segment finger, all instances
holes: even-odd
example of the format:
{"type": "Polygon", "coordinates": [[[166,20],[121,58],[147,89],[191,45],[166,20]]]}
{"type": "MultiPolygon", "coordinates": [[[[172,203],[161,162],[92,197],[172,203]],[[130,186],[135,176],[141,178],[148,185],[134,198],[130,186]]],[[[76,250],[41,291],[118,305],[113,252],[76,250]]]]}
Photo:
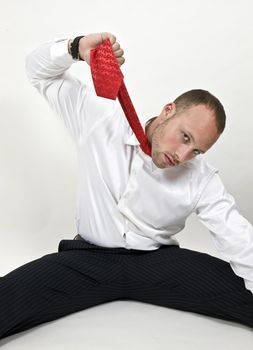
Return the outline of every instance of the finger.
{"type": "Polygon", "coordinates": [[[125,60],[125,58],[124,57],[120,57],[118,58],[117,59],[117,60],[119,64],[120,65],[124,64],[125,60]]]}
{"type": "Polygon", "coordinates": [[[122,49],[120,49],[114,52],[115,57],[120,57],[124,55],[124,50],[122,49]]]}
{"type": "Polygon", "coordinates": [[[109,39],[112,46],[116,41],[116,36],[115,36],[112,34],[110,34],[109,39]]]}
{"type": "Polygon", "coordinates": [[[116,42],[116,37],[112,34],[108,32],[102,32],[101,35],[103,41],[106,41],[104,40],[109,39],[112,45],[116,42]]]}
{"type": "Polygon", "coordinates": [[[117,42],[115,42],[112,46],[113,51],[116,51],[120,49],[120,44],[117,42]]]}

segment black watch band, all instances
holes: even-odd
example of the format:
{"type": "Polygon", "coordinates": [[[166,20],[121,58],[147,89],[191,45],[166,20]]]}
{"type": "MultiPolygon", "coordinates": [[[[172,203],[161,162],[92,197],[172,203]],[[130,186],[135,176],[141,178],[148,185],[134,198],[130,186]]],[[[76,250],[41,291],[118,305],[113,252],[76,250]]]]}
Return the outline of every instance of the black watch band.
{"type": "Polygon", "coordinates": [[[79,52],[79,43],[80,39],[84,37],[85,36],[80,36],[76,37],[70,45],[70,49],[71,55],[73,59],[78,60],[85,61],[80,57],[79,52]]]}

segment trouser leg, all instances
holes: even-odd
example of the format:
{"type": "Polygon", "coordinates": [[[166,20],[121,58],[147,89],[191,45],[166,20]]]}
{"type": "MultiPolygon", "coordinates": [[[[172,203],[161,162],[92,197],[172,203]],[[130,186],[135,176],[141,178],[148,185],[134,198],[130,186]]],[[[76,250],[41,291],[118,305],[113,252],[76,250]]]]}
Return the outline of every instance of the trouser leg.
{"type": "Polygon", "coordinates": [[[162,248],[153,252],[137,251],[128,251],[124,249],[115,249],[99,248],[80,241],[61,241],[58,253],[49,254],[15,270],[0,279],[0,338],[25,330],[34,326],[95,305],[109,301],[126,298],[172,308],[199,313],[236,322],[253,327],[253,295],[245,289],[243,280],[234,274],[228,263],[209,255],[172,246],[162,248]]]}
{"type": "Polygon", "coordinates": [[[245,288],[243,279],[235,275],[229,264],[224,261],[206,254],[185,249],[174,246],[172,246],[139,256],[126,257],[127,261],[125,265],[127,279],[132,281],[132,285],[128,292],[128,297],[135,300],[176,309],[198,313],[239,323],[253,328],[253,294],[245,288]]]}
{"type": "Polygon", "coordinates": [[[99,304],[120,298],[121,290],[117,287],[116,282],[121,273],[121,266],[120,257],[100,254],[96,251],[81,250],[78,246],[79,242],[64,241],[64,248],[57,253],[50,254],[22,266],[0,278],[0,339],[33,327],[39,324],[57,319],[65,315],[99,304]]]}

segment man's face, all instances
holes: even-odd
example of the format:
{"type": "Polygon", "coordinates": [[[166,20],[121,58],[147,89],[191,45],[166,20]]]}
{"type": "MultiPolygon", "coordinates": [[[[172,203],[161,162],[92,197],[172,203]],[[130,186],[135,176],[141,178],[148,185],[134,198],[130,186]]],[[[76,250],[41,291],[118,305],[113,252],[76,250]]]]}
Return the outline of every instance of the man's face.
{"type": "Polygon", "coordinates": [[[150,128],[147,133],[149,139],[152,147],[152,159],[156,166],[160,168],[165,168],[184,163],[201,153],[205,153],[217,140],[219,136],[215,123],[214,112],[204,105],[195,105],[179,113],[176,112],[176,107],[174,103],[170,103],[165,106],[159,116],[150,124],[150,128]]]}

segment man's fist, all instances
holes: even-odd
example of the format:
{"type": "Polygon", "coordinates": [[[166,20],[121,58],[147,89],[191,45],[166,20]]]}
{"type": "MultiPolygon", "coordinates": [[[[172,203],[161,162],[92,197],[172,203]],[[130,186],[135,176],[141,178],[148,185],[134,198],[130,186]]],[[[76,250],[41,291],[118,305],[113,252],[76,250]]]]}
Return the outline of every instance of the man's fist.
{"type": "Polygon", "coordinates": [[[107,39],[109,39],[111,43],[114,54],[120,66],[121,65],[125,62],[125,60],[123,56],[124,52],[122,48],[120,48],[120,44],[116,41],[116,37],[112,34],[107,32],[102,32],[104,33],[98,33],[90,34],[82,38],[79,42],[79,53],[80,57],[84,60],[89,64],[90,64],[90,50],[96,48],[101,44],[107,39]]]}

